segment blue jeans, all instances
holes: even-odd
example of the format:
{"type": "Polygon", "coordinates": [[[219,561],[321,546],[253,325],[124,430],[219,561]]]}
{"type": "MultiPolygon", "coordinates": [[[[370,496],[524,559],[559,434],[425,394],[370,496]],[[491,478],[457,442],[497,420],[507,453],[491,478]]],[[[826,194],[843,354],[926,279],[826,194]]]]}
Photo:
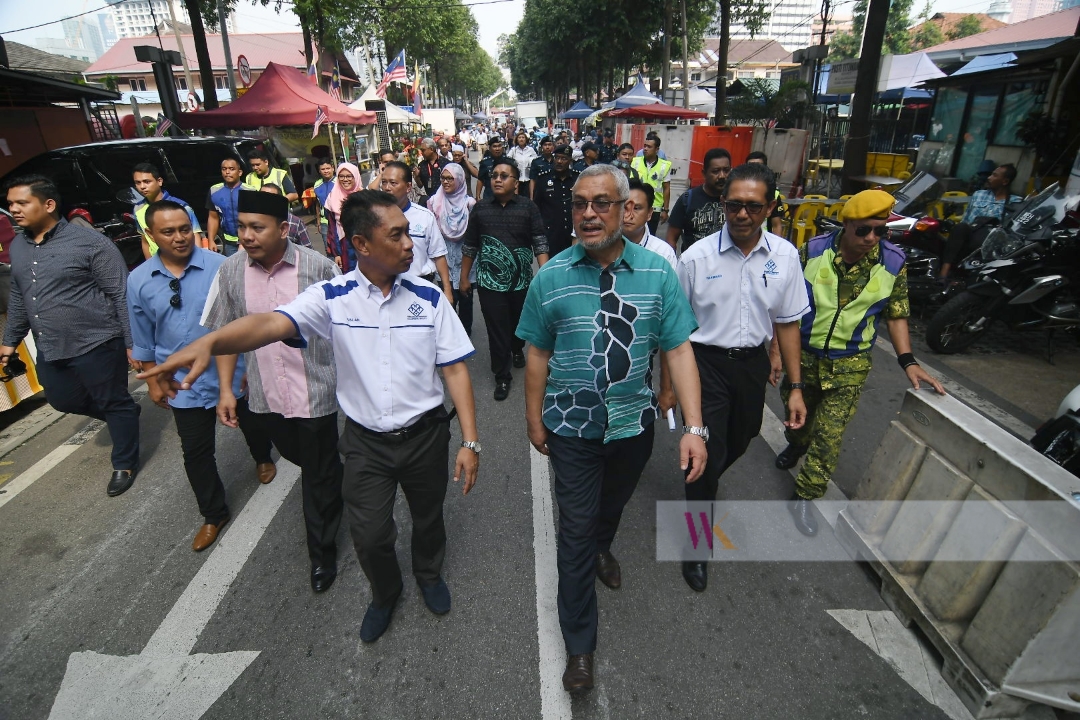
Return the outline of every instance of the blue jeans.
{"type": "Polygon", "coordinates": [[[223,255],[227,257],[231,256],[237,253],[239,249],[239,243],[225,240],[222,244],[221,250],[223,255]]]}

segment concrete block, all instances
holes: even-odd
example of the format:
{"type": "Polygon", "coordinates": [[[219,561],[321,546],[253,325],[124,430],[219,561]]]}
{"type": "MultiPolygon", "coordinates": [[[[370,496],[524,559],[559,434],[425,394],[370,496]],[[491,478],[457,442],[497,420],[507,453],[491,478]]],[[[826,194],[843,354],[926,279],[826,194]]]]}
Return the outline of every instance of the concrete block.
{"type": "Polygon", "coordinates": [[[972,486],[972,481],[933,450],[929,450],[910,489],[901,505],[880,546],[882,554],[904,575],[921,574],[933,558],[960,508],[959,501],[966,497],[972,486]]]}
{"type": "MultiPolygon", "coordinates": [[[[1076,629],[1080,607],[1076,597],[1080,589],[1080,568],[1069,562],[1040,537],[1029,531],[1024,535],[961,639],[960,646],[992,681],[999,686],[1009,680],[1019,660],[1037,635],[1046,635],[1046,629],[1053,625],[1063,630],[1076,629]]],[[[1078,636],[1075,632],[1055,640],[1040,638],[1040,647],[1034,647],[1028,661],[1033,663],[1021,677],[1042,681],[1067,679],[1080,684],[1080,655],[1075,648],[1078,636]],[[1054,656],[1047,655],[1046,651],[1054,651],[1054,656]]]]}
{"type": "Polygon", "coordinates": [[[863,533],[873,536],[883,535],[888,529],[899,509],[899,503],[908,493],[926,454],[926,444],[899,422],[893,421],[881,442],[849,505],[850,515],[863,533]]]}
{"type": "Polygon", "coordinates": [[[939,620],[954,622],[970,620],[975,614],[1025,531],[1025,524],[978,486],[972,488],[935,556],[917,586],[916,591],[927,607],[939,620]],[[987,559],[976,561],[970,559],[981,556],[987,559]]]}

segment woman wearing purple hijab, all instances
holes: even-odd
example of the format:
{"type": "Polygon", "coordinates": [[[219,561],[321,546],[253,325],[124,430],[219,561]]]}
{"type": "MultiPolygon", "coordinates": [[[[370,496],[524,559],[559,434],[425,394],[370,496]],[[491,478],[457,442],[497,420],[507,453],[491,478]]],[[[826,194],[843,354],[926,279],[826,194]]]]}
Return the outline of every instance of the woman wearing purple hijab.
{"type": "MultiPolygon", "coordinates": [[[[461,293],[458,288],[460,279],[462,260],[462,240],[467,228],[471,209],[475,203],[475,199],[468,194],[464,170],[459,164],[451,163],[441,169],[439,189],[428,203],[428,208],[435,216],[440,230],[446,242],[447,252],[447,260],[454,289],[455,308],[467,333],[471,336],[473,316],[473,305],[472,288],[466,293],[461,293]]],[[[470,283],[475,283],[475,264],[469,279],[470,283]]]]}

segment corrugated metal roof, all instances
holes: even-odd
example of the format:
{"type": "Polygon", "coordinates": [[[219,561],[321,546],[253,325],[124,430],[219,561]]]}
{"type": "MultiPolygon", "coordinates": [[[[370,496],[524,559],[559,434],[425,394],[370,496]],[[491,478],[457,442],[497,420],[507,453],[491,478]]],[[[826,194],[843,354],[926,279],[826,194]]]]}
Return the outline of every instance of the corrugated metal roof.
{"type": "Polygon", "coordinates": [[[1048,46],[1054,43],[1073,36],[1076,32],[1080,21],[1080,5],[1069,9],[1051,13],[1031,19],[940,44],[923,50],[936,62],[940,58],[965,57],[969,59],[978,55],[997,53],[1021,49],[1034,49],[1048,46]]]}
{"type": "Polygon", "coordinates": [[[9,69],[36,73],[41,74],[80,75],[90,64],[86,62],[53,54],[13,41],[5,41],[8,58],[8,65],[9,69]]]}

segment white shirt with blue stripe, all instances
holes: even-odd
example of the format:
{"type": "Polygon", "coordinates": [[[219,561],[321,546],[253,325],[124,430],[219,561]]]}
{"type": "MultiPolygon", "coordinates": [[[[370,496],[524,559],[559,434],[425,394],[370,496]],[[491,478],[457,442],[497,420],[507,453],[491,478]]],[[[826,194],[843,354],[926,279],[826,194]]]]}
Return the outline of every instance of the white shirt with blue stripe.
{"type": "Polygon", "coordinates": [[[302,348],[314,334],[332,342],[337,370],[337,401],[348,417],[363,426],[378,432],[393,432],[414,424],[423,414],[443,403],[443,385],[436,368],[461,362],[476,352],[457,315],[438,287],[408,272],[397,276],[387,297],[357,269],[339,277],[312,285],[293,301],[276,310],[293,320],[300,337],[287,343],[302,348]]]}

